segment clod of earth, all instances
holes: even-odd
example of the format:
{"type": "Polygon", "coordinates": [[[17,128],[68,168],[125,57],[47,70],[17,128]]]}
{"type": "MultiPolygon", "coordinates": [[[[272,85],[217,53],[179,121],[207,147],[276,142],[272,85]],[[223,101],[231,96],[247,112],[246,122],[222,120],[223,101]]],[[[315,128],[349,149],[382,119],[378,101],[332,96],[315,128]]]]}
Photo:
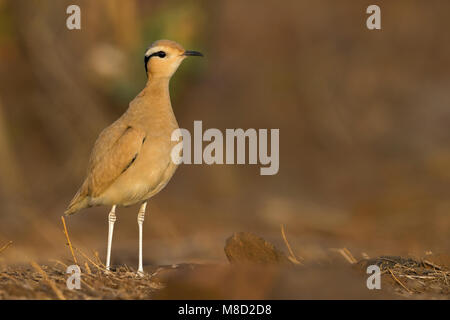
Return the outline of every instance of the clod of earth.
{"type": "Polygon", "coordinates": [[[230,263],[235,264],[249,263],[264,264],[279,264],[294,265],[283,252],[279,250],[272,244],[262,238],[247,232],[240,232],[238,233],[234,233],[231,237],[227,239],[224,251],[230,263]]]}

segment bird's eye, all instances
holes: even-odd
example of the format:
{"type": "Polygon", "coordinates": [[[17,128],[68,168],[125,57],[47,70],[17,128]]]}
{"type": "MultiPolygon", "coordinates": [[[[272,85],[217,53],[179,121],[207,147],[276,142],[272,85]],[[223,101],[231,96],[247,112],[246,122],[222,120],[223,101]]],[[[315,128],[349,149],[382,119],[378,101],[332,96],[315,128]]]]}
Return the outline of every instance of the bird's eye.
{"type": "Polygon", "coordinates": [[[160,51],[156,53],[157,56],[161,58],[162,58],[166,57],[166,53],[164,51],[160,51]]]}

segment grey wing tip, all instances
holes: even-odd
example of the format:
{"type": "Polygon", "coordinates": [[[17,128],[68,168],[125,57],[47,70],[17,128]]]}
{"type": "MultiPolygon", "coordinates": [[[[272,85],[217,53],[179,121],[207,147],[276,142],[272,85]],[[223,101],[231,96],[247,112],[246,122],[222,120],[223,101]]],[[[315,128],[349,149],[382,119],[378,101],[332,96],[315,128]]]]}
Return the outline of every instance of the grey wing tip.
{"type": "Polygon", "coordinates": [[[76,211],[71,208],[69,208],[65,211],[64,212],[64,216],[66,216],[66,217],[74,214],[76,211]]]}
{"type": "Polygon", "coordinates": [[[90,206],[87,198],[83,198],[83,199],[75,201],[73,201],[65,211],[64,214],[65,216],[69,216],[81,210],[90,206]]]}

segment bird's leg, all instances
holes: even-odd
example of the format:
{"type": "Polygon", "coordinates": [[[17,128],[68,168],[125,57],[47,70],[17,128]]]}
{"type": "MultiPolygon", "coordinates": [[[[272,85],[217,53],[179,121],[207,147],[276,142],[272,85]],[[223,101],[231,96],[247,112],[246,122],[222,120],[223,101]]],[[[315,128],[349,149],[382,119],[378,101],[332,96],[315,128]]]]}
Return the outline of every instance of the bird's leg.
{"type": "Polygon", "coordinates": [[[112,240],[113,234],[114,224],[117,219],[115,213],[115,211],[116,205],[113,205],[110,212],[108,216],[109,225],[108,236],[107,254],[106,265],[106,269],[109,270],[110,270],[110,262],[111,254],[112,240]]]}
{"type": "Polygon", "coordinates": [[[143,225],[145,214],[145,213],[147,202],[144,202],[140,207],[137,219],[139,231],[139,257],[138,274],[142,276],[144,272],[143,267],[142,243],[143,239],[143,225]]]}

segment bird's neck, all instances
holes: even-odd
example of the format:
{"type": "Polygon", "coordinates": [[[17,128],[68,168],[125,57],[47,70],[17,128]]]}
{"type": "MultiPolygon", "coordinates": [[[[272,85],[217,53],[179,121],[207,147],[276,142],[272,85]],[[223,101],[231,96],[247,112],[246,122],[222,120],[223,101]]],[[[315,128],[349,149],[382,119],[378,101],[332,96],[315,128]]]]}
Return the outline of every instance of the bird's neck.
{"type": "Polygon", "coordinates": [[[173,112],[170,99],[169,88],[169,82],[170,78],[149,78],[145,87],[131,103],[129,108],[126,114],[139,118],[144,122],[154,121],[154,119],[159,119],[161,118],[166,119],[175,126],[177,125],[174,113],[173,112]]]}
{"type": "Polygon", "coordinates": [[[132,104],[143,111],[146,110],[154,112],[171,110],[171,105],[169,89],[169,82],[170,78],[149,78],[145,87],[136,97],[132,104]]]}
{"type": "Polygon", "coordinates": [[[139,95],[140,96],[148,98],[165,99],[165,101],[170,100],[169,85],[170,77],[153,77],[149,76],[148,80],[144,88],[139,95]]]}

